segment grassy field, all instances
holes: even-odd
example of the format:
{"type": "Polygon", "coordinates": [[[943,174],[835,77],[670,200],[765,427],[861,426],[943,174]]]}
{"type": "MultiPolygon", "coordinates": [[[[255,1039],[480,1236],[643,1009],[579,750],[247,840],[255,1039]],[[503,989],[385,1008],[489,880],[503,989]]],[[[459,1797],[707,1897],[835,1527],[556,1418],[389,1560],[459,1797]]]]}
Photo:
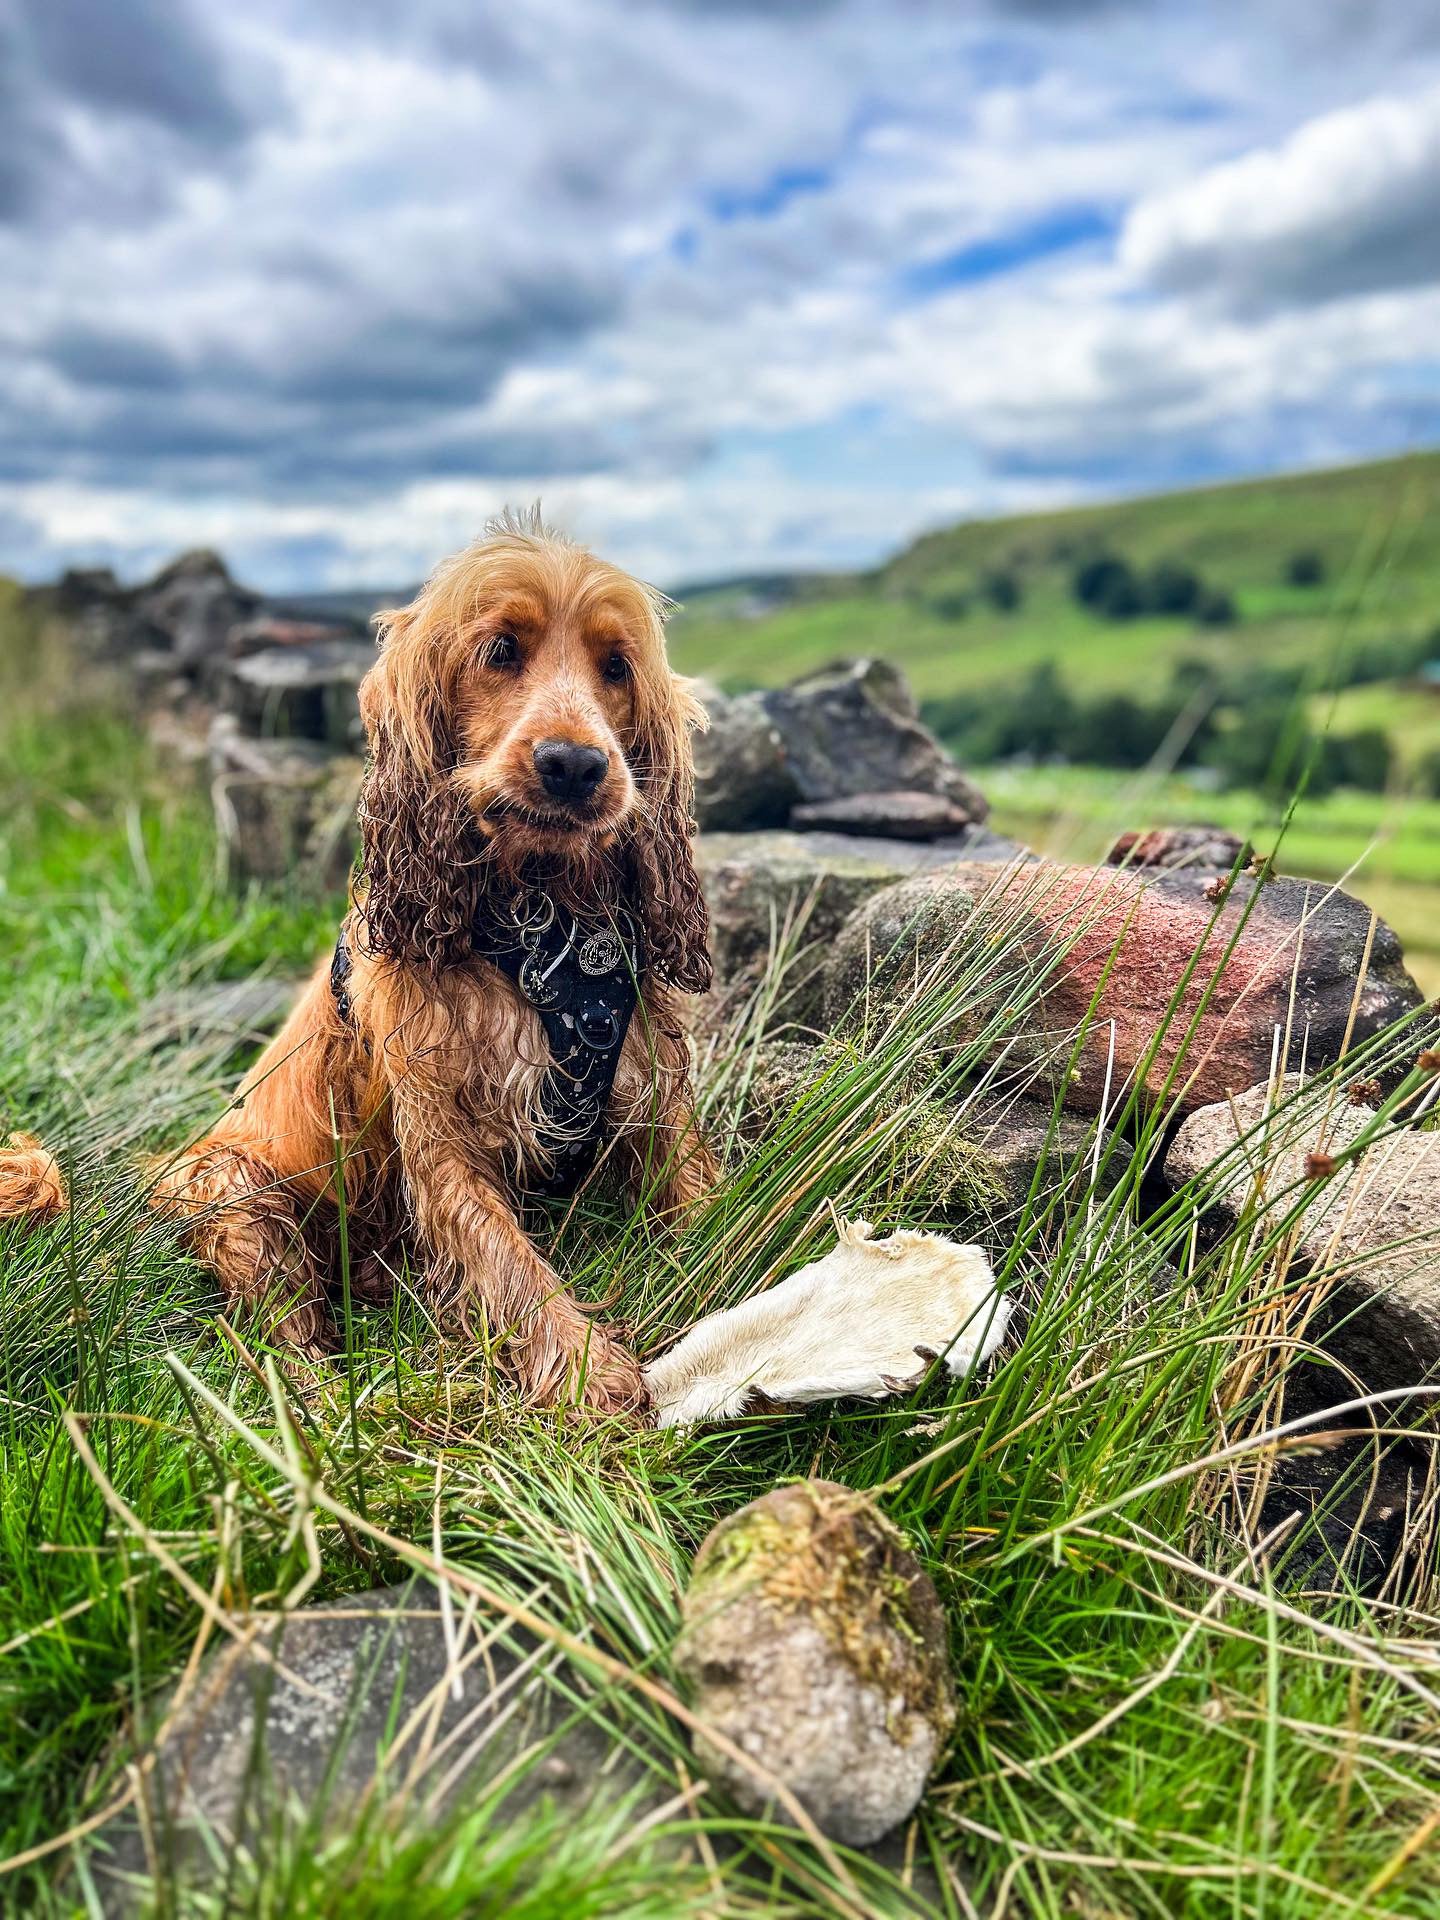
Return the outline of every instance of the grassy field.
{"type": "Polygon", "coordinates": [[[676,658],[683,667],[723,682],[776,684],[838,655],[879,652],[903,665],[922,699],[1012,680],[1039,660],[1058,660],[1076,689],[1158,693],[1181,656],[1208,658],[1223,668],[1264,658],[1313,665],[1320,685],[1335,683],[1335,665],[1364,641],[1436,630],[1440,616],[1440,453],[1380,463],[1020,518],[970,523],[922,537],[872,574],[801,581],[795,600],[754,617],[754,595],[730,592],[694,595],[674,624],[676,658]],[[1232,594],[1239,616],[1234,626],[1198,627],[1188,618],[1101,619],[1077,605],[1069,587],[1077,556],[1097,546],[1120,554],[1142,569],[1170,559],[1197,568],[1207,584],[1232,594]],[[997,569],[1012,574],[1021,591],[1020,605],[1004,613],[989,605],[981,585],[997,569]],[[1302,549],[1320,555],[1326,577],[1311,588],[1286,585],[1287,560],[1302,549]],[[963,618],[943,618],[936,608],[957,594],[971,602],[963,618]]]}
{"type": "MultiPolygon", "coordinates": [[[[357,1314],[334,1372],[298,1381],[276,1370],[250,1329],[221,1339],[215,1288],[144,1206],[131,1150],[189,1138],[226,1100],[236,1065],[224,1043],[179,1042],[156,1000],[179,984],[292,970],[327,944],[335,902],[220,890],[204,795],[176,793],[113,712],[76,702],[61,662],[47,692],[23,635],[0,690],[0,957],[12,982],[0,1035],[0,1125],[38,1126],[66,1158],[75,1204],[65,1224],[0,1241],[0,1904],[16,1916],[95,1916],[106,1869],[101,1814],[134,1791],[125,1763],[156,1732],[166,1686],[238,1612],[333,1600],[425,1565],[462,1600],[478,1581],[497,1632],[521,1609],[571,1655],[575,1708],[625,1744],[672,1804],[663,1821],[493,1822],[483,1801],[431,1830],[398,1814],[325,1830],[292,1809],[267,1851],[230,1851],[223,1890],[183,1882],[160,1854],[142,1910],[174,1920],[473,1920],[474,1916],[990,1916],[1432,1916],[1440,1902],[1440,1646],[1425,1521],[1381,1600],[1358,1592],[1359,1542],[1259,1516],[1267,1476],[1301,1436],[1277,1433],[1301,1359],[1309,1290],[1286,1265],[1286,1221],[1195,1242],[1197,1189],[1155,1212],[1141,1185],[1159,1121],[1122,1106],[1116,1140],[1071,1183],[1041,1182],[1015,1217],[971,1217],[1021,1313],[994,1372],[871,1408],[845,1404],[690,1434],[652,1435],[518,1408],[486,1355],[442,1338],[407,1284],[390,1310],[357,1314]],[[872,1491],[933,1573],[950,1621],[961,1724],[893,1872],[733,1807],[696,1781],[683,1728],[666,1706],[684,1566],[712,1521],[783,1477],[814,1472],[872,1491]]],[[[706,1120],[727,1161],[722,1190],[681,1232],[660,1232],[606,1194],[587,1200],[552,1236],[557,1265],[585,1299],[608,1301],[646,1353],[705,1309],[742,1298],[829,1242],[833,1209],[890,1227],[927,1225],[975,1097],[1014,1090],[986,1060],[1022,1023],[1039,979],[997,914],[755,1140],[734,1124],[757,1033],[745,1009],[700,1062],[706,1120]]]]}

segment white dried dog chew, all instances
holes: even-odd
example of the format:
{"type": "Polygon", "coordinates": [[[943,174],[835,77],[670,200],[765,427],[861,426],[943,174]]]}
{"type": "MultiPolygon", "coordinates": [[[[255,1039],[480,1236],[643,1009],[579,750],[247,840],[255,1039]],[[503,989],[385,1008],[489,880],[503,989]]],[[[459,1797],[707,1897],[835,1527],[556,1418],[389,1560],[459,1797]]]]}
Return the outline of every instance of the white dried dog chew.
{"type": "Polygon", "coordinates": [[[740,1415],[756,1395],[783,1404],[853,1396],[877,1399],[917,1383],[934,1355],[942,1355],[951,1373],[961,1374],[996,1351],[1004,1332],[1010,1306],[996,1294],[993,1272],[981,1249],[932,1234],[904,1230],[877,1241],[868,1221],[843,1224],[835,1249],[768,1290],[698,1323],[675,1346],[644,1370],[659,1427],[722,1420],[740,1415]]]}

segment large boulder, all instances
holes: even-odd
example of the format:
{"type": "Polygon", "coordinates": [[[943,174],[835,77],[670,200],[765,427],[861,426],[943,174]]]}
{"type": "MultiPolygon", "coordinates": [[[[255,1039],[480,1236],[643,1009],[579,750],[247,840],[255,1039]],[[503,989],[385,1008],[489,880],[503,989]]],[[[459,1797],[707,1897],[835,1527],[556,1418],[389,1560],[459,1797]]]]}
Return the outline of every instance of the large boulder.
{"type": "Polygon", "coordinates": [[[696,820],[703,831],[731,832],[783,826],[800,795],[778,728],[768,714],[762,694],[728,696],[709,686],[697,689],[710,721],[707,729],[693,738],[696,820]]]}
{"type": "Polygon", "coordinates": [[[232,716],[220,715],[212,728],[210,739],[212,785],[218,826],[227,849],[231,877],[238,881],[291,879],[308,888],[330,891],[344,886],[356,846],[355,812],[363,773],[363,761],[314,741],[299,739],[259,739],[240,734],[232,716]]]}
{"type": "Polygon", "coordinates": [[[813,803],[862,794],[900,790],[937,794],[953,801],[973,824],[986,819],[988,803],[921,720],[909,685],[900,669],[881,659],[864,659],[827,668],[764,695],[766,709],[781,735],[802,803],[813,803]]]}
{"type": "Polygon", "coordinates": [[[872,1010],[912,992],[917,978],[944,978],[979,941],[995,954],[996,995],[1015,1008],[1012,1041],[1016,1061],[1065,1060],[1072,1036],[1088,1017],[1088,1034],[1064,1088],[1066,1103],[1082,1111],[1098,1111],[1108,1076],[1114,1096],[1142,1073],[1146,1095],[1190,1111],[1250,1087],[1268,1073],[1277,1028],[1315,1065],[1338,1059],[1344,1047],[1382,1029],[1422,1001],[1393,930],[1378,921],[1363,984],[1359,984],[1372,915],[1362,903],[1326,885],[1287,879],[1243,879],[1228,888],[1224,874],[1037,865],[1004,870],[975,863],[924,873],[870,896],[839,933],[826,963],[823,1008],[832,1027],[863,1003],[872,1010]]]}
{"type": "Polygon", "coordinates": [[[1294,1232],[1292,1259],[1311,1275],[1336,1282],[1323,1319],[1330,1324],[1329,1342],[1371,1388],[1409,1386],[1429,1378],[1440,1364],[1440,1132],[1379,1123],[1369,1103],[1378,1090],[1362,1081],[1345,1090],[1306,1084],[1291,1074],[1275,1100],[1263,1083],[1189,1115],[1164,1159],[1164,1174],[1173,1190],[1192,1182],[1209,1215],[1233,1225],[1247,1209],[1262,1233],[1277,1231],[1303,1198],[1306,1203],[1294,1232]]]}
{"type": "Polygon", "coordinates": [[[936,844],[811,832],[701,833],[696,842],[697,863],[711,917],[713,954],[718,977],[724,982],[756,969],[770,952],[773,938],[805,908],[803,940],[815,943],[833,938],[849,915],[872,894],[910,875],[948,866],[959,859],[1000,862],[1024,858],[1024,849],[977,826],[946,843],[936,844]]]}
{"type": "Polygon", "coordinates": [[[364,740],[356,698],[360,682],[376,658],[372,643],[357,638],[329,636],[300,644],[274,645],[230,661],[221,676],[221,705],[234,714],[244,731],[258,735],[292,736],[360,750],[364,740]]]}
{"type": "MultiPolygon", "coordinates": [[[[950,803],[947,832],[984,821],[988,810],[984,797],[925,726],[903,673],[886,661],[867,659],[832,666],[779,689],[728,697],[706,686],[699,690],[712,724],[696,741],[697,815],[702,828],[723,831],[753,830],[784,825],[793,809],[877,795],[920,795],[950,803]]],[[[883,819],[866,826],[859,813],[842,830],[888,834],[883,819]]]]}
{"type": "Polygon", "coordinates": [[[230,630],[259,611],[260,596],[234,583],[221,557],[211,550],[197,550],[180,555],[133,596],[132,612],[137,620],[163,637],[163,642],[181,663],[194,668],[206,659],[224,651],[230,630]]]}

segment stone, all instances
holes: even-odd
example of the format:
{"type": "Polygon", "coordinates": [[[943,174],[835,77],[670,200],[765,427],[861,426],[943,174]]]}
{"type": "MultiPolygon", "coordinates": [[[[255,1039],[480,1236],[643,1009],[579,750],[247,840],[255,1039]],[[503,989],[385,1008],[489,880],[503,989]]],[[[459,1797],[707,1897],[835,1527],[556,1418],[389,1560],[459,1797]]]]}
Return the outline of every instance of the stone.
{"type": "Polygon", "coordinates": [[[35,587],[26,593],[26,605],[42,619],[53,617],[63,623],[80,652],[92,660],[130,662],[135,655],[149,649],[170,652],[168,637],[135,610],[136,593],[122,585],[111,568],[67,569],[53,586],[35,587]]]}
{"type": "MultiPolygon", "coordinates": [[[[697,821],[706,831],[751,831],[782,827],[797,808],[829,805],[879,793],[914,796],[891,810],[902,837],[934,838],[955,833],[986,818],[986,801],[923,724],[903,674],[886,662],[866,660],[830,668],[781,689],[730,696],[704,684],[696,689],[710,719],[709,730],[695,739],[697,821]],[[931,803],[928,813],[920,806],[920,795],[931,803]]],[[[884,821],[852,808],[833,823],[837,831],[885,835],[884,821]]],[[[825,828],[830,820],[799,818],[794,825],[825,828]]]]}
{"type": "MultiPolygon", "coordinates": [[[[701,1545],[683,1603],[684,1623],[674,1657],[699,1717],[792,1793],[821,1832],[856,1847],[874,1843],[912,1814],[956,1723],[945,1618],[933,1585],[900,1534],[865,1496],[828,1481],[811,1480],[779,1488],[721,1521],[701,1545]]],[[[767,1780],[702,1733],[695,1737],[697,1764],[750,1813],[790,1821],[767,1780]]]]}
{"type": "Polygon", "coordinates": [[[257,735],[289,736],[357,748],[364,742],[357,701],[358,685],[376,658],[372,643],[355,638],[327,638],[309,643],[270,647],[228,662],[221,677],[221,703],[234,714],[244,730],[257,735]]]}
{"type": "Polygon", "coordinates": [[[218,829],[228,852],[232,880],[294,880],[305,886],[327,891],[342,888],[350,871],[357,839],[355,811],[364,770],[362,760],[306,739],[256,739],[240,734],[232,715],[220,715],[212,727],[210,739],[212,785],[218,829]]]}
{"type": "MultiPolygon", "coordinates": [[[[1241,879],[1226,890],[1225,877],[1203,871],[1133,871],[1042,864],[1005,870],[974,862],[919,874],[868,896],[836,936],[824,966],[823,1005],[826,1025],[842,1026],[862,1004],[872,1012],[913,992],[917,977],[943,977],[982,941],[995,953],[995,999],[1014,1013],[1006,1028],[1014,1065],[1058,1071],[1088,1013],[1088,1033],[1063,1091],[1067,1107],[1097,1112],[1104,1098],[1113,1029],[1112,1102],[1133,1077],[1143,1073],[1143,1098],[1189,1112],[1253,1085],[1267,1074],[1277,1027],[1317,1066],[1339,1058],[1353,1017],[1352,1045],[1383,1029],[1422,1002],[1394,932],[1378,920],[1364,984],[1356,987],[1372,918],[1369,907],[1330,886],[1290,879],[1241,879]]],[[[958,1027],[951,1045],[974,1036],[958,1027]]]]}
{"type": "Polygon", "coordinates": [[[911,874],[950,865],[959,859],[998,863],[1027,857],[1024,849],[977,826],[947,842],[934,844],[813,832],[702,833],[696,841],[696,860],[712,921],[712,950],[719,979],[730,980],[760,967],[787,919],[809,904],[802,938],[811,943],[832,939],[850,914],[871,894],[911,874]]]}
{"type": "Polygon", "coordinates": [[[863,659],[830,667],[760,696],[764,710],[780,734],[797,791],[797,805],[831,801],[861,794],[902,790],[933,794],[949,799],[971,824],[984,821],[989,807],[978,787],[964,774],[920,718],[913,695],[900,669],[880,659],[863,659]]]}
{"type": "Polygon", "coordinates": [[[797,831],[821,830],[860,837],[884,837],[904,840],[935,841],[963,833],[969,823],[966,811],[946,796],[897,790],[810,803],[792,808],[788,824],[797,831]]]}
{"type": "Polygon", "coordinates": [[[695,689],[709,717],[708,729],[692,737],[695,771],[695,816],[702,831],[741,831],[784,826],[799,791],[787,762],[781,735],[766,711],[762,696],[754,693],[731,697],[706,684],[695,689]]]}
{"type": "Polygon", "coordinates": [[[1117,838],[1105,856],[1107,864],[1118,866],[1178,868],[1197,867],[1230,871],[1249,850],[1249,843],[1223,829],[1203,825],[1191,827],[1171,827],[1124,833],[1117,838]]]}
{"type": "Polygon", "coordinates": [[[1193,1112],[1180,1127],[1163,1164],[1172,1191],[1199,1182],[1206,1213],[1232,1225],[1247,1207],[1254,1209],[1263,1233],[1266,1219],[1277,1226],[1304,1195],[1312,1196],[1296,1227],[1295,1256],[1303,1272],[1336,1281],[1336,1294],[1326,1304],[1327,1342],[1374,1389],[1419,1384],[1440,1364],[1440,1133],[1420,1126],[1380,1126],[1363,1099],[1374,1096],[1371,1087],[1359,1087],[1354,1103],[1343,1090],[1288,1075],[1276,1111],[1264,1125],[1271,1104],[1265,1083],[1193,1112]],[[1316,1171],[1316,1156],[1338,1156],[1364,1138],[1362,1152],[1330,1174],[1316,1171]]]}
{"type": "Polygon", "coordinates": [[[259,610],[260,596],[235,584],[220,556],[209,550],[196,550],[180,555],[133,596],[134,616],[164,637],[163,641],[181,663],[194,668],[206,658],[223,652],[230,629],[259,610]]]}
{"type": "MultiPolygon", "coordinates": [[[[144,1781],[148,1825],[166,1836],[167,1879],[204,1888],[225,1872],[212,1847],[215,1833],[254,1844],[289,1797],[324,1814],[332,1833],[363,1810],[367,1819],[398,1815],[420,1830],[477,1797],[536,1740],[552,1740],[542,1763],[520,1769],[495,1810],[496,1820],[517,1820],[544,1798],[564,1817],[578,1818],[631,1792],[643,1795],[643,1807],[661,1804],[675,1787],[574,1707],[575,1674],[555,1683],[536,1643],[520,1635],[498,1640],[488,1613],[467,1624],[457,1601],[458,1698],[451,1689],[452,1662],[435,1590],[419,1581],[292,1612],[280,1635],[273,1618],[258,1630],[289,1671],[304,1677],[306,1692],[231,1641],[209,1657],[144,1781]]],[[[110,1917],[150,1910],[134,1877],[147,1870],[147,1848],[140,1821],[131,1813],[109,1823],[87,1862],[110,1917]]]]}

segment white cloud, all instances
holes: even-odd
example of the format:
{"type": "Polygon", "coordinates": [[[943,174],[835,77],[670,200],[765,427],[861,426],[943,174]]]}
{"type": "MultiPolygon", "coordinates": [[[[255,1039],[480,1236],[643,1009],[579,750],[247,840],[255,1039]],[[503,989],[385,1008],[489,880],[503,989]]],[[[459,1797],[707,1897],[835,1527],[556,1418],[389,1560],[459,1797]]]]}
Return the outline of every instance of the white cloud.
{"type": "Polygon", "coordinates": [[[1405,96],[1382,97],[1316,117],[1276,147],[1254,150],[1137,204],[1128,218],[1119,252],[1123,264],[1138,277],[1168,289],[1210,293],[1241,304],[1315,300],[1348,293],[1434,281],[1440,273],[1440,87],[1405,96]]]}

